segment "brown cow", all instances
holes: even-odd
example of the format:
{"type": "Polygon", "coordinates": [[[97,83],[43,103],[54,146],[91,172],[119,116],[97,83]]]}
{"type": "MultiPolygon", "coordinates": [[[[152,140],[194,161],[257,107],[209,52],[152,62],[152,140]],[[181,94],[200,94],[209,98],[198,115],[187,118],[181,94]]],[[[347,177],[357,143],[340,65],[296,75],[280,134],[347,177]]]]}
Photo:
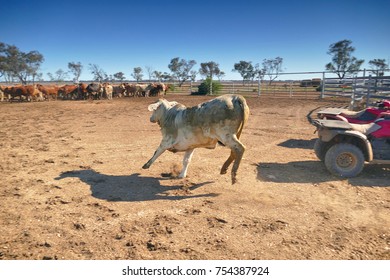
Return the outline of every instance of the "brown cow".
{"type": "Polygon", "coordinates": [[[88,99],[88,96],[87,85],[83,83],[79,83],[78,88],[78,95],[79,99],[84,99],[84,100],[88,99]]]}
{"type": "Polygon", "coordinates": [[[50,97],[55,100],[57,100],[58,95],[59,87],[55,85],[44,85],[38,84],[37,87],[38,90],[42,92],[44,98],[48,100],[50,99],[50,97]]]}
{"type": "Polygon", "coordinates": [[[36,101],[43,100],[43,96],[42,92],[38,90],[36,85],[16,85],[18,86],[13,86],[5,88],[5,93],[9,95],[10,97],[10,101],[16,100],[14,99],[19,97],[19,101],[28,100],[26,101],[38,100],[36,101]]]}
{"type": "Polygon", "coordinates": [[[77,85],[64,85],[59,88],[58,95],[63,99],[77,99],[78,97],[78,90],[79,86],[77,85]]]}
{"type": "Polygon", "coordinates": [[[2,89],[4,97],[4,99],[9,100],[7,101],[11,101],[12,97],[11,92],[12,94],[13,88],[13,86],[3,86],[2,89]]]}

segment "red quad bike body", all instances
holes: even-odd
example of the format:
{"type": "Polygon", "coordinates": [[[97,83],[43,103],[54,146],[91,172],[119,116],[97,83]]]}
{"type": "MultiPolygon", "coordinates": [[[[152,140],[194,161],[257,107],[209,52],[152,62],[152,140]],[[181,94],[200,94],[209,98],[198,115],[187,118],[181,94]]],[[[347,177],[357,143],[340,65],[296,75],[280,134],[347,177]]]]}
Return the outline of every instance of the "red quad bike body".
{"type": "Polygon", "coordinates": [[[352,177],[356,176],[363,170],[365,162],[371,163],[390,164],[390,114],[382,118],[378,118],[373,122],[366,124],[354,124],[339,120],[319,119],[312,121],[317,128],[319,138],[316,141],[314,148],[315,153],[319,159],[323,161],[326,167],[332,174],[342,177],[352,177]]]}
{"type": "Polygon", "coordinates": [[[339,120],[344,121],[355,124],[367,124],[375,121],[375,120],[390,114],[390,100],[383,100],[379,102],[378,101],[377,106],[369,107],[364,110],[356,112],[338,108],[329,108],[322,110],[317,113],[318,118],[320,119],[339,120]]]}

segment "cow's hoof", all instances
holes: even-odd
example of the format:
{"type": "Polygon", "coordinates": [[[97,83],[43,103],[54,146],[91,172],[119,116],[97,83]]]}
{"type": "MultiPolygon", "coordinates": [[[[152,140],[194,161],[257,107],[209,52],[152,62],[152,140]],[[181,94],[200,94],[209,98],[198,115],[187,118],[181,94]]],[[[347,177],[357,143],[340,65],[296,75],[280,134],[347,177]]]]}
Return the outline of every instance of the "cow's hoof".
{"type": "Polygon", "coordinates": [[[223,175],[227,173],[227,169],[221,169],[220,174],[223,175]]]}
{"type": "Polygon", "coordinates": [[[150,166],[151,165],[145,164],[141,167],[144,169],[148,169],[150,166]]]}
{"type": "Polygon", "coordinates": [[[237,181],[236,176],[234,173],[232,176],[232,185],[236,183],[237,181]]]}

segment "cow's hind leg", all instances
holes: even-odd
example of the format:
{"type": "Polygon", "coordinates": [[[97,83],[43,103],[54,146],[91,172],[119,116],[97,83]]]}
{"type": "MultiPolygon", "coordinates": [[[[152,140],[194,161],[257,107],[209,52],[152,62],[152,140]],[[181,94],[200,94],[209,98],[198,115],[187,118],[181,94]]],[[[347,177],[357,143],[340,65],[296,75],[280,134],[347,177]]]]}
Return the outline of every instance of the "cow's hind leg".
{"type": "Polygon", "coordinates": [[[228,169],[228,168],[233,161],[235,157],[233,151],[231,151],[231,153],[229,157],[223,165],[221,169],[220,174],[226,174],[228,169]]]}
{"type": "Polygon", "coordinates": [[[229,157],[225,163],[224,164],[221,170],[221,174],[225,174],[230,164],[234,161],[233,167],[231,172],[232,184],[236,183],[237,181],[236,177],[239,166],[245,150],[245,146],[239,141],[236,135],[234,135],[224,143],[231,149],[231,153],[229,157]]]}
{"type": "Polygon", "coordinates": [[[186,150],[183,160],[183,168],[180,174],[179,173],[179,178],[185,178],[187,174],[188,167],[191,161],[192,155],[193,157],[194,149],[192,149],[187,151],[186,150]]]}

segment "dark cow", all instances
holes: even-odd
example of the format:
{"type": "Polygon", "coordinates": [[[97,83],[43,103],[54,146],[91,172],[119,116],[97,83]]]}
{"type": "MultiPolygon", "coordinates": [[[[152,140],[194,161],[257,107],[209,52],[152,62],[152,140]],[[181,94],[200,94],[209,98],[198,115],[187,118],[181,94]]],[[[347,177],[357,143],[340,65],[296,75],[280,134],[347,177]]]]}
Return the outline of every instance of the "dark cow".
{"type": "Polygon", "coordinates": [[[103,91],[103,88],[101,84],[99,83],[90,83],[86,88],[90,98],[95,99],[101,99],[103,91]]]}
{"type": "Polygon", "coordinates": [[[121,97],[125,95],[126,91],[125,85],[122,83],[123,84],[115,85],[113,87],[113,97],[121,97]]]}
{"type": "Polygon", "coordinates": [[[230,164],[234,161],[233,167],[231,172],[232,184],[236,183],[236,176],[239,165],[246,147],[239,140],[241,134],[244,126],[248,119],[249,113],[249,108],[244,97],[237,95],[223,95],[212,100],[187,109],[185,106],[174,101],[170,102],[162,98],[156,103],[149,105],[148,110],[153,112],[150,118],[151,122],[159,124],[163,137],[159,146],[152,157],[143,167],[145,169],[149,168],[156,159],[166,150],[173,152],[185,152],[183,163],[183,168],[178,178],[185,178],[189,164],[195,148],[201,147],[214,149],[219,142],[231,149],[231,154],[222,167],[220,173],[225,174],[230,164]]]}
{"type": "Polygon", "coordinates": [[[145,90],[147,87],[147,85],[145,84],[133,84],[125,83],[125,88],[128,95],[128,96],[133,97],[140,97],[145,96],[145,90]]]}
{"type": "Polygon", "coordinates": [[[148,85],[145,90],[146,94],[146,96],[155,97],[165,94],[164,85],[165,84],[157,83],[153,83],[148,85]]]}

